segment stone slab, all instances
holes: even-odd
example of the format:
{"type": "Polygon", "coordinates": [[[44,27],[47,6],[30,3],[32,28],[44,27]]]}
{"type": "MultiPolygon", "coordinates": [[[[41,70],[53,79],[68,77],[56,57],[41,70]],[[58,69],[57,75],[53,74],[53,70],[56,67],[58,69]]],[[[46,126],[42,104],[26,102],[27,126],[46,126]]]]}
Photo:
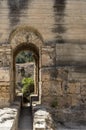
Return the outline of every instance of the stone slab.
{"type": "Polygon", "coordinates": [[[4,82],[9,81],[10,81],[10,74],[9,70],[6,69],[5,71],[5,68],[3,69],[0,68],[0,83],[2,81],[6,81],[4,82]]]}

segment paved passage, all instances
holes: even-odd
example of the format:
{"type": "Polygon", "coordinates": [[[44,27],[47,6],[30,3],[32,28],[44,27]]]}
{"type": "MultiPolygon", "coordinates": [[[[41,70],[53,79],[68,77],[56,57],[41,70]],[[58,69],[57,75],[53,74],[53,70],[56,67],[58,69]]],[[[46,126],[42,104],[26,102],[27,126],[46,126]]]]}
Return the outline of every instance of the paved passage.
{"type": "Polygon", "coordinates": [[[19,129],[17,130],[33,130],[32,125],[32,116],[30,107],[27,107],[23,106],[21,110],[19,122],[19,129]]]}

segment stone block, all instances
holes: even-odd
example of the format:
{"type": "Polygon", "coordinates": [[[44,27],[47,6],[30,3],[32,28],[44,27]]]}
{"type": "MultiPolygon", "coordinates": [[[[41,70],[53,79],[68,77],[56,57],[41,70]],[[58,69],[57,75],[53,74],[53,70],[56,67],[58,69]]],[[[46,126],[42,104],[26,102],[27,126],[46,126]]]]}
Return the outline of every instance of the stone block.
{"type": "Polygon", "coordinates": [[[53,96],[42,96],[42,104],[46,106],[51,106],[53,108],[61,108],[59,109],[66,108],[70,108],[72,105],[72,96],[70,95],[65,95],[61,96],[55,95],[51,95],[53,96]]]}
{"type": "Polygon", "coordinates": [[[81,95],[85,96],[86,94],[86,83],[81,83],[81,95]]]}
{"type": "Polygon", "coordinates": [[[80,102],[81,100],[81,104],[82,104],[86,105],[86,95],[82,95],[81,98],[80,102]]]}
{"type": "Polygon", "coordinates": [[[73,67],[68,69],[69,73],[68,74],[68,80],[71,81],[75,81],[73,80],[81,82],[86,82],[86,72],[85,74],[86,70],[84,66],[83,67],[79,66],[81,67],[73,67]]]}
{"type": "Polygon", "coordinates": [[[6,90],[6,86],[2,86],[2,92],[6,92],[7,88],[6,90]]]}
{"type": "Polygon", "coordinates": [[[2,98],[4,97],[1,98],[0,96],[0,107],[5,107],[10,105],[10,102],[8,98],[2,98]]]}
{"type": "Polygon", "coordinates": [[[49,93],[50,89],[50,82],[48,80],[47,82],[43,82],[42,85],[42,94],[43,96],[47,96],[51,93],[49,93]]]}
{"type": "Polygon", "coordinates": [[[55,66],[55,48],[53,47],[47,46],[44,48],[42,48],[42,66],[55,66]]]}
{"type": "Polygon", "coordinates": [[[67,70],[64,68],[58,68],[56,69],[57,77],[57,81],[58,79],[67,80],[68,78],[68,70],[67,70]]]}
{"type": "Polygon", "coordinates": [[[54,96],[42,96],[42,100],[41,98],[42,101],[41,101],[44,106],[49,106],[47,107],[51,106],[51,105],[53,101],[54,96]]]}
{"type": "Polygon", "coordinates": [[[50,68],[45,67],[43,69],[42,67],[41,74],[42,81],[44,81],[55,80],[57,76],[57,73],[55,68],[49,67],[50,68]]]}
{"type": "Polygon", "coordinates": [[[45,81],[47,82],[43,82],[42,87],[42,95],[47,96],[58,96],[63,95],[62,85],[61,87],[62,84],[61,81],[45,81]]]}
{"type": "Polygon", "coordinates": [[[53,123],[54,123],[52,118],[49,112],[46,111],[46,108],[45,110],[43,109],[44,110],[40,109],[38,110],[34,113],[33,127],[33,130],[55,130],[55,127],[53,123]]]}
{"type": "Polygon", "coordinates": [[[10,71],[6,69],[5,71],[5,67],[4,69],[0,69],[0,81],[3,82],[4,81],[5,82],[10,81],[10,71]]]}
{"type": "MultiPolygon", "coordinates": [[[[0,105],[2,106],[3,102],[4,99],[4,101],[7,105],[10,99],[10,83],[8,82],[0,82],[0,91],[1,91],[0,95],[0,99],[1,101],[0,102],[2,102],[0,105]],[[7,104],[6,102],[7,100],[7,104]],[[2,101],[2,99],[3,99],[3,100],[2,101]]],[[[4,105],[5,105],[5,104],[4,103],[4,105]]]]}
{"type": "Polygon", "coordinates": [[[72,100],[70,95],[65,95],[57,97],[58,101],[58,107],[61,108],[69,108],[71,106],[72,100]]]}
{"type": "Polygon", "coordinates": [[[71,106],[79,106],[80,104],[81,99],[81,95],[73,94],[71,94],[72,103],[71,106]]]}
{"type": "Polygon", "coordinates": [[[10,97],[10,93],[3,93],[4,96],[3,96],[6,100],[6,98],[9,99],[10,97]]]}
{"type": "Polygon", "coordinates": [[[79,82],[75,83],[71,82],[73,83],[68,83],[68,87],[67,92],[71,94],[80,94],[80,83],[79,82]]]}
{"type": "Polygon", "coordinates": [[[63,44],[57,44],[56,47],[56,64],[59,65],[75,65],[79,63],[80,64],[81,64],[85,63],[86,65],[86,58],[85,60],[86,54],[85,50],[86,46],[86,45],[81,45],[81,46],[78,44],[66,43],[65,45],[63,44]]]}
{"type": "Polygon", "coordinates": [[[41,70],[41,73],[42,77],[41,75],[42,81],[46,81],[50,80],[50,71],[45,68],[41,70]]]}
{"type": "Polygon", "coordinates": [[[50,96],[51,94],[54,95],[59,96],[63,95],[62,86],[60,85],[62,85],[60,81],[54,81],[56,82],[51,82],[50,91],[50,96]]]}

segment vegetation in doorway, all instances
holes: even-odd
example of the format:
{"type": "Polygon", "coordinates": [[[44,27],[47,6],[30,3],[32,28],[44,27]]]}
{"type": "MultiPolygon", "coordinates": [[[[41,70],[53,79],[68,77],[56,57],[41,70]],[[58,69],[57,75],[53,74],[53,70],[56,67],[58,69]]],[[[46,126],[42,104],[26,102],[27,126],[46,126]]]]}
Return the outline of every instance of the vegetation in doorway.
{"type": "Polygon", "coordinates": [[[16,63],[20,63],[33,62],[34,60],[32,53],[33,52],[27,51],[22,51],[17,55],[16,59],[16,63]]]}
{"type": "Polygon", "coordinates": [[[29,101],[30,94],[34,92],[34,80],[31,78],[26,77],[22,79],[23,89],[22,87],[23,98],[24,103],[25,102],[29,101]]]}

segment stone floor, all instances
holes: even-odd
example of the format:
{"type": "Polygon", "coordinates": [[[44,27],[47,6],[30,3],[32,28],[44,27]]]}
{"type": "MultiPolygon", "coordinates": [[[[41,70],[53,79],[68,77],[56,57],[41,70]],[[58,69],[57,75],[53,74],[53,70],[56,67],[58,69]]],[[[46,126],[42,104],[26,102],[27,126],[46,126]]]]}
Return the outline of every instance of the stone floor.
{"type": "Polygon", "coordinates": [[[21,110],[19,122],[18,130],[33,130],[32,125],[32,118],[31,111],[29,106],[23,106],[21,110]]]}

